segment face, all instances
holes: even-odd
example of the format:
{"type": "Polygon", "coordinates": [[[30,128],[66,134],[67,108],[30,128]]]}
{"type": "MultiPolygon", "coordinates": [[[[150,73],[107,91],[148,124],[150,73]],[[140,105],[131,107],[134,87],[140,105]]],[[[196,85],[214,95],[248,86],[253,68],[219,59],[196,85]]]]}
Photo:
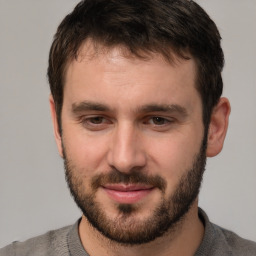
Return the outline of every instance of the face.
{"type": "Polygon", "coordinates": [[[197,196],[205,164],[205,147],[206,142],[202,120],[202,107],[200,97],[195,87],[196,66],[193,60],[185,60],[177,59],[175,64],[170,64],[157,55],[147,60],[124,56],[119,50],[115,49],[104,53],[99,53],[92,58],[84,56],[71,62],[67,69],[62,114],[62,135],[58,143],[60,152],[64,156],[67,179],[74,198],[86,217],[96,229],[109,238],[118,242],[132,244],[148,242],[162,235],[177,224],[187,212],[197,196]]]}

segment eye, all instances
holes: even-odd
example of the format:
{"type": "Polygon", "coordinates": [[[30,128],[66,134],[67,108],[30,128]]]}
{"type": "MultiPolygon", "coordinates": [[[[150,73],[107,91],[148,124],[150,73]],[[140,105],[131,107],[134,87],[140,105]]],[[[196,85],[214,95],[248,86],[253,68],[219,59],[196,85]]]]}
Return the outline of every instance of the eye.
{"type": "Polygon", "coordinates": [[[162,126],[167,124],[171,122],[171,121],[165,118],[156,116],[155,117],[151,117],[148,121],[148,123],[156,126],[162,126]]]}
{"type": "Polygon", "coordinates": [[[151,123],[155,125],[163,125],[167,123],[169,121],[164,118],[160,117],[153,117],[150,119],[150,123],[151,123]]]}
{"type": "Polygon", "coordinates": [[[104,122],[104,118],[100,116],[95,116],[97,117],[91,117],[86,119],[86,122],[90,123],[95,124],[95,125],[100,124],[104,122]]]}
{"type": "Polygon", "coordinates": [[[168,131],[174,127],[175,122],[176,122],[174,118],[167,116],[169,117],[157,116],[151,116],[153,115],[145,117],[145,118],[143,122],[144,127],[151,130],[155,131],[162,132],[168,131]]]}
{"type": "Polygon", "coordinates": [[[111,123],[112,122],[108,119],[102,116],[86,116],[81,119],[81,123],[83,126],[85,128],[89,130],[96,131],[102,130],[107,128],[111,123]]]}

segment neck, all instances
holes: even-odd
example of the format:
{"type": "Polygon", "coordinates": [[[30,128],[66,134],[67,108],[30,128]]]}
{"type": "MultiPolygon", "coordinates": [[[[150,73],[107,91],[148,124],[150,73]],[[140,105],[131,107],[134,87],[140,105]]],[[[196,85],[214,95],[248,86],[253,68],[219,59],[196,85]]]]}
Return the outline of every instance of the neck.
{"type": "Polygon", "coordinates": [[[135,256],[145,255],[149,256],[153,255],[166,256],[164,255],[181,256],[190,256],[194,255],[203,238],[204,231],[204,227],[198,216],[198,211],[197,200],[180,222],[176,225],[175,230],[171,230],[161,237],[158,238],[151,242],[140,245],[125,245],[114,242],[105,237],[89,223],[85,217],[83,216],[79,226],[79,233],[82,244],[85,249],[90,256],[102,255],[103,256],[115,256],[119,255],[128,256],[137,255],[135,256]]]}

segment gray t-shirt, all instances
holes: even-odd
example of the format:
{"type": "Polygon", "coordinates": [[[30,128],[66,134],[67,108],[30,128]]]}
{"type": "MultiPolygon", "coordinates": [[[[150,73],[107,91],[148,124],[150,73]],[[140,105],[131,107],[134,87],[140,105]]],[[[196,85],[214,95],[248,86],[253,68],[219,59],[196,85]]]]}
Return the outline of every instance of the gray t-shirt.
{"type": "MultiPolygon", "coordinates": [[[[28,240],[24,242],[15,242],[1,249],[0,250],[0,256],[73,256],[89,256],[84,249],[81,243],[78,232],[78,227],[80,220],[78,220],[74,225],[65,227],[54,231],[50,231],[45,234],[28,240]]],[[[240,256],[256,256],[256,243],[248,240],[243,239],[234,233],[224,229],[210,222],[205,212],[199,209],[199,215],[205,226],[205,232],[203,240],[195,255],[196,256],[240,256]]]]}

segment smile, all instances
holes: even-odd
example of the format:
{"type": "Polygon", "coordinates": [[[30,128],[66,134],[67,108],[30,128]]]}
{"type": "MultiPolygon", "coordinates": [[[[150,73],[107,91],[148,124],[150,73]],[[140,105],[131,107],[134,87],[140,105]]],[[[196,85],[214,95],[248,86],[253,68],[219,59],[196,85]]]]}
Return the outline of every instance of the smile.
{"type": "Polygon", "coordinates": [[[136,203],[144,198],[150,193],[153,191],[154,187],[145,185],[135,184],[127,184],[129,185],[121,184],[111,184],[103,186],[103,189],[111,199],[119,203],[128,204],[136,203]]]}

